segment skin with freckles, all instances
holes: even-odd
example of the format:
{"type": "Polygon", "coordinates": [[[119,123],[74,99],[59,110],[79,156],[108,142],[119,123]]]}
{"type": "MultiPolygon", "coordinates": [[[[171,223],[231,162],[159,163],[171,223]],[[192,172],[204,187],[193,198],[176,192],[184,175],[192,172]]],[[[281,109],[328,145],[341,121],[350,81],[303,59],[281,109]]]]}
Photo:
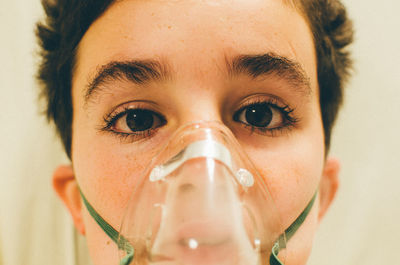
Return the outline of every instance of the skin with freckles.
{"type": "Polygon", "coordinates": [[[323,130],[320,111],[315,52],[312,35],[303,17],[298,11],[278,0],[182,1],[126,0],[116,2],[98,19],[93,23],[80,42],[73,76],[72,89],[73,103],[72,166],[62,166],[54,173],[54,187],[69,209],[78,230],[86,235],[91,257],[95,265],[118,264],[118,254],[116,247],[87,212],[80,200],[78,184],[87,198],[105,220],[118,230],[126,206],[139,174],[154,155],[158,146],[164,143],[178,127],[193,121],[220,121],[231,130],[268,185],[284,226],[289,227],[305,207],[315,192],[319,190],[316,202],[305,222],[288,244],[285,265],[305,264],[310,252],[317,226],[333,198],[337,188],[338,162],[325,156],[323,130]],[[123,75],[106,77],[88,92],[94,80],[105,67],[129,62],[157,62],[166,78],[154,78],[141,83],[133,81],[123,75]],[[232,64],[239,58],[263,59],[263,55],[283,60],[297,70],[296,78],[286,72],[273,71],[254,77],[251,71],[232,71],[232,64]],[[125,112],[130,109],[145,109],[157,114],[153,118],[153,127],[144,133],[131,135],[125,112]],[[242,110],[253,103],[264,107],[268,105],[273,117],[270,128],[252,128],[242,110]]]}

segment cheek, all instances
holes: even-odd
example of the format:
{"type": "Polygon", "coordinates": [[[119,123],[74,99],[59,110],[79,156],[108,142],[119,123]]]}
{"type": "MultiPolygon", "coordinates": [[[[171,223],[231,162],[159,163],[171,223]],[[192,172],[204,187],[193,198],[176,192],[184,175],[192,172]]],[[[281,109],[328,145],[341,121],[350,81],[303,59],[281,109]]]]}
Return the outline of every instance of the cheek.
{"type": "Polygon", "coordinates": [[[307,205],[316,191],[318,187],[323,168],[324,158],[324,151],[322,129],[317,129],[312,133],[307,133],[291,136],[281,140],[275,144],[262,149],[253,149],[247,150],[256,167],[265,180],[278,211],[282,219],[284,228],[290,226],[293,222],[301,213],[307,205]]]}
{"type": "Polygon", "coordinates": [[[102,265],[117,264],[119,259],[118,254],[118,248],[116,244],[105,234],[86,210],[83,210],[83,216],[85,224],[86,236],[86,240],[90,256],[92,258],[93,264],[102,265]]]}
{"type": "Polygon", "coordinates": [[[106,218],[109,223],[116,228],[119,228],[125,208],[128,203],[133,191],[150,159],[154,154],[147,152],[143,152],[139,154],[137,148],[129,144],[125,144],[124,148],[118,147],[108,137],[97,135],[87,135],[80,133],[78,128],[76,128],[76,133],[80,137],[75,137],[73,143],[73,165],[77,180],[85,196],[99,214],[106,218]]]}
{"type": "Polygon", "coordinates": [[[318,196],[315,203],[316,206],[310,212],[308,216],[302,225],[297,231],[293,237],[287,243],[287,247],[282,253],[286,259],[285,259],[284,265],[302,265],[307,264],[308,257],[310,256],[314,238],[314,235],[318,225],[318,203],[318,196]]]}

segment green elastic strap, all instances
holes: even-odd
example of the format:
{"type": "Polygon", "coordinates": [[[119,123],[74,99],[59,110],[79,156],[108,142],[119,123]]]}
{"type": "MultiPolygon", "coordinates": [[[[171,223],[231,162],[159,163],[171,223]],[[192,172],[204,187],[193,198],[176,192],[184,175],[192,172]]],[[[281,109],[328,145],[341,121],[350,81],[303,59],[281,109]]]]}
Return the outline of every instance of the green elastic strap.
{"type": "MultiPolygon", "coordinates": [[[[124,250],[128,254],[120,261],[120,265],[129,265],[134,257],[134,249],[127,239],[121,235],[99,215],[91,205],[86,199],[81,190],[79,190],[84,203],[88,211],[93,218],[97,223],[112,240],[117,244],[119,248],[124,250]]],[[[271,252],[270,259],[270,265],[283,265],[283,263],[278,259],[278,255],[280,250],[280,245],[284,245],[279,243],[284,241],[285,237],[287,242],[291,238],[303,223],[310,211],[314,203],[317,193],[315,193],[313,197],[309,203],[303,211],[293,223],[286,229],[284,234],[282,234],[274,245],[271,252]]]]}
{"type": "Polygon", "coordinates": [[[132,245],[130,244],[128,240],[121,235],[109,224],[100,216],[87,200],[79,188],[80,194],[87,209],[90,214],[97,223],[112,240],[117,244],[119,248],[124,250],[128,254],[120,261],[120,265],[129,265],[133,259],[134,255],[134,249],[132,245]]]}
{"type": "Polygon", "coordinates": [[[279,243],[285,241],[283,240],[289,241],[295,233],[303,223],[306,218],[311,210],[316,198],[317,192],[316,192],[312,198],[311,200],[303,211],[291,225],[285,230],[284,234],[282,234],[274,245],[271,252],[270,259],[270,265],[283,265],[283,263],[278,259],[278,255],[280,250],[280,245],[284,245],[279,243]]]}

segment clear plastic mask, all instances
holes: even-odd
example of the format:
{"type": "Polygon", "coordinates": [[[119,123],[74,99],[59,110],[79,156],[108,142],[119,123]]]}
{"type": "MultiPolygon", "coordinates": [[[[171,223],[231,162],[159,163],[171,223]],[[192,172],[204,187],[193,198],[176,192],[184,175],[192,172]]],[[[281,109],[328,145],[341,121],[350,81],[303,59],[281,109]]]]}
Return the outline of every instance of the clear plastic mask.
{"type": "Polygon", "coordinates": [[[127,257],[127,245],[134,249],[134,256],[130,264],[151,265],[250,265],[269,264],[272,249],[285,248],[285,239],[282,235],[284,229],[265,180],[269,176],[260,176],[230,131],[222,124],[216,122],[193,123],[180,128],[162,148],[160,152],[153,158],[134,190],[121,225],[119,246],[122,260],[127,257]]]}

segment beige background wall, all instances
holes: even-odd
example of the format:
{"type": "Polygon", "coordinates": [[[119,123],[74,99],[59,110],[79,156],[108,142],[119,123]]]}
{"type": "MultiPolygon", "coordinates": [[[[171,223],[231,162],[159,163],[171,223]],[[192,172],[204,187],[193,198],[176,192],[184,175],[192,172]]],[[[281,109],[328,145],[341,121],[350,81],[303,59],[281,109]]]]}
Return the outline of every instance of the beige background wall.
{"type": "MultiPolygon", "coordinates": [[[[341,189],[332,209],[320,229],[309,265],[353,265],[400,264],[399,248],[400,230],[399,224],[400,216],[400,82],[400,21],[399,16],[400,2],[395,0],[345,0],[357,30],[355,45],[353,47],[357,70],[346,93],[347,99],[335,131],[332,154],[342,159],[341,189]]],[[[41,16],[39,0],[0,0],[0,171],[0,265],[42,265],[46,264],[75,265],[89,264],[84,255],[78,257],[84,251],[84,242],[75,234],[71,221],[51,190],[50,179],[52,171],[57,164],[67,161],[56,138],[39,113],[36,101],[36,86],[33,79],[35,62],[34,51],[33,23],[41,16]],[[75,254],[75,248],[83,250],[75,254]]]]}
{"type": "Polygon", "coordinates": [[[316,243],[310,265],[342,265],[400,264],[399,248],[400,242],[400,105],[400,2],[395,0],[344,0],[356,26],[356,41],[353,49],[356,66],[356,72],[346,93],[347,99],[335,131],[332,153],[342,160],[341,188],[335,203],[322,225],[316,243]]]}

